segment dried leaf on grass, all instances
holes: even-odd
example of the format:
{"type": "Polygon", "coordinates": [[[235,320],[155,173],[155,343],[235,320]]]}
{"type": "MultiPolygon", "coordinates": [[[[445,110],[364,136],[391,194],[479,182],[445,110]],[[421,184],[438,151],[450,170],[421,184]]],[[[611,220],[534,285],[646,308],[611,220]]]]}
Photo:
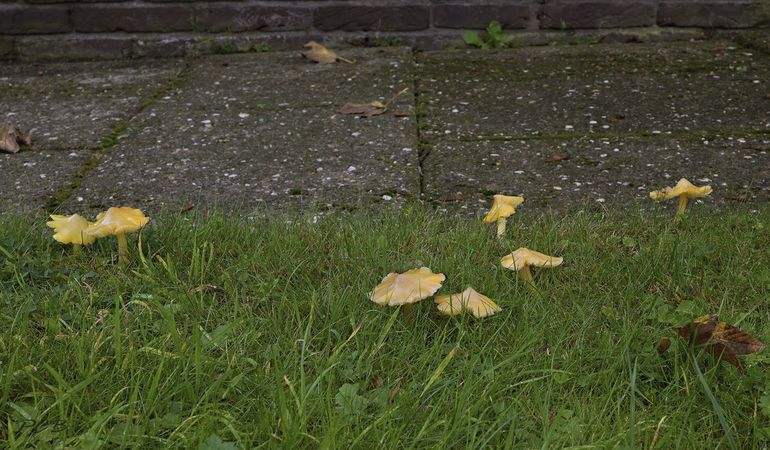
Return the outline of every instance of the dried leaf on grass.
{"type": "Polygon", "coordinates": [[[404,88],[384,103],[380,101],[374,101],[367,103],[347,103],[337,110],[342,114],[351,114],[367,118],[383,114],[388,110],[389,105],[393,103],[399,96],[407,92],[409,88],[404,88]]]}
{"type": "Polygon", "coordinates": [[[20,144],[26,145],[28,146],[32,144],[32,138],[30,133],[26,133],[17,127],[10,124],[0,125],[0,151],[11,153],[17,153],[20,149],[20,144]]]}
{"type": "Polygon", "coordinates": [[[398,378],[396,382],[389,395],[387,405],[392,405],[399,393],[401,389],[402,385],[402,378],[398,378]]]}
{"type": "Polygon", "coordinates": [[[754,353],[766,348],[765,344],[736,327],[725,322],[719,321],[718,315],[712,314],[699,317],[692,322],[676,329],[677,333],[684,339],[697,345],[703,345],[704,349],[718,358],[727,361],[742,370],[743,366],[737,356],[754,353]]]}
{"type": "Polygon", "coordinates": [[[731,200],[739,202],[744,202],[748,200],[748,195],[744,193],[741,193],[741,194],[729,196],[724,196],[723,199],[727,200],[731,200]]]}
{"type": "Polygon", "coordinates": [[[336,62],[338,60],[353,64],[356,62],[354,61],[340,56],[333,51],[321,45],[314,41],[310,41],[303,46],[309,50],[300,53],[303,57],[320,64],[328,64],[336,62]]]}

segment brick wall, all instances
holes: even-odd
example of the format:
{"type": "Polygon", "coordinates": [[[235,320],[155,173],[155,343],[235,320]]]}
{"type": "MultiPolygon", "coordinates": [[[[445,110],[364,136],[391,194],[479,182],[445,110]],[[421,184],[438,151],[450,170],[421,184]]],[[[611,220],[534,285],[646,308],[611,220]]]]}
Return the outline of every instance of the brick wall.
{"type": "Polygon", "coordinates": [[[182,55],[192,52],[245,51],[269,47],[295,47],[310,39],[341,40],[364,44],[402,43],[419,46],[433,46],[449,40],[458,40],[462,29],[480,29],[493,20],[497,20],[514,33],[544,34],[574,30],[656,30],[683,27],[699,29],[765,27],[770,24],[770,0],[348,0],[308,0],[302,1],[264,0],[215,1],[130,0],[0,0],[0,58],[26,60],[100,58],[182,55]]]}

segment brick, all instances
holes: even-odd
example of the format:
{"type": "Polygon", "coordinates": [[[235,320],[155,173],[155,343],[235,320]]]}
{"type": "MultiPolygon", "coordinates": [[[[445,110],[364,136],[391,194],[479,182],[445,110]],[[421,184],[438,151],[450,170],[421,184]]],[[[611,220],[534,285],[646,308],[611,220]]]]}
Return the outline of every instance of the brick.
{"type": "Polygon", "coordinates": [[[69,0],[22,0],[26,3],[33,4],[49,4],[72,3],[106,3],[127,2],[132,0],[81,0],[77,1],[69,0]]]}
{"type": "Polygon", "coordinates": [[[653,0],[555,0],[544,4],[539,15],[541,28],[558,29],[607,28],[653,26],[656,22],[656,7],[653,0]]]}
{"type": "Polygon", "coordinates": [[[527,3],[504,5],[480,5],[476,6],[465,3],[457,4],[440,4],[433,7],[433,26],[444,28],[460,28],[483,29],[492,21],[499,21],[504,28],[510,29],[517,28],[527,28],[529,21],[530,7],[527,3]]]}
{"type": "Polygon", "coordinates": [[[110,37],[81,35],[76,37],[24,37],[18,38],[16,43],[18,59],[28,61],[59,61],[105,59],[120,59],[130,57],[133,39],[128,37],[110,37]]]}
{"type": "Polygon", "coordinates": [[[160,35],[157,37],[145,38],[144,36],[134,42],[131,54],[134,57],[142,58],[146,57],[155,58],[181,57],[189,55],[196,43],[196,39],[191,36],[176,36],[160,35]]]}
{"type": "Polygon", "coordinates": [[[215,32],[248,31],[287,31],[306,30],[312,28],[313,18],[312,10],[308,8],[287,6],[268,6],[249,4],[244,5],[234,4],[213,4],[203,6],[196,10],[195,19],[196,29],[200,31],[215,32]]]}
{"type": "Polygon", "coordinates": [[[317,9],[314,20],[315,26],[321,31],[410,31],[428,29],[430,13],[428,6],[420,5],[365,6],[322,5],[317,9]]]}
{"type": "Polygon", "coordinates": [[[68,32],[72,29],[68,14],[66,7],[50,6],[25,6],[17,4],[11,5],[0,5],[0,34],[43,34],[68,32]]]}
{"type": "Polygon", "coordinates": [[[660,2],[657,21],[659,25],[670,26],[715,28],[743,28],[760,26],[770,24],[770,3],[765,2],[765,6],[759,1],[732,1],[728,0],[716,1],[667,1],[660,2]]]}
{"type": "Polygon", "coordinates": [[[114,5],[83,5],[72,10],[71,16],[75,30],[82,32],[112,32],[116,31],[137,32],[162,32],[189,31],[193,29],[193,10],[191,4],[167,5],[116,4],[114,5]]]}

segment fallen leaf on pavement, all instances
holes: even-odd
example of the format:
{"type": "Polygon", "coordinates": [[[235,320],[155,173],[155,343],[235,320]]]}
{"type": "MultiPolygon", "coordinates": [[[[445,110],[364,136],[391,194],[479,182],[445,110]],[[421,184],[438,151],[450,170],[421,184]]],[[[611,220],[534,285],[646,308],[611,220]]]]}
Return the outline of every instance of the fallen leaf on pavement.
{"type": "Polygon", "coordinates": [[[302,56],[312,61],[322,64],[329,64],[340,60],[354,65],[355,61],[339,56],[339,55],[314,41],[310,41],[303,46],[309,50],[301,52],[302,56]]]}
{"type": "Polygon", "coordinates": [[[352,114],[368,118],[374,116],[382,114],[387,111],[386,105],[378,101],[374,101],[366,104],[351,103],[347,103],[337,110],[338,112],[344,114],[352,114]]]}
{"type": "Polygon", "coordinates": [[[464,199],[464,194],[461,192],[457,192],[453,194],[449,194],[446,198],[445,201],[449,202],[454,201],[463,201],[464,199]]]}
{"type": "Polygon", "coordinates": [[[401,95],[408,91],[408,88],[404,88],[384,103],[380,101],[374,101],[367,103],[347,103],[337,110],[338,112],[344,114],[351,114],[367,118],[383,114],[388,110],[388,106],[401,95]]]}
{"type": "Polygon", "coordinates": [[[19,144],[28,145],[32,145],[32,138],[30,133],[24,133],[21,129],[9,124],[4,125],[0,125],[0,151],[11,153],[17,153],[20,149],[19,144]]]}

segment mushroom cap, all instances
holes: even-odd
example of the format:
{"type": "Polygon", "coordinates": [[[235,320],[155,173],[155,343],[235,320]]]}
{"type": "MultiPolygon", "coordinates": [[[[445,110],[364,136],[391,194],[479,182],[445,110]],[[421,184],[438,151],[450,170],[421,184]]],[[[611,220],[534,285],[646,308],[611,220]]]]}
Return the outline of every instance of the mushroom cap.
{"type": "Polygon", "coordinates": [[[711,194],[712,190],[710,186],[697,187],[684,178],[682,178],[673,188],[669,187],[656,191],[651,192],[650,195],[651,199],[658,201],[663,201],[678,197],[685,194],[689,199],[706,197],[711,194]]]}
{"type": "Polygon", "coordinates": [[[452,316],[460,314],[464,311],[469,311],[475,318],[481,318],[489,316],[501,310],[494,301],[473,289],[473,288],[469,287],[461,293],[437,296],[434,301],[437,305],[438,310],[442,315],[452,316]]]}
{"type": "Polygon", "coordinates": [[[532,266],[549,268],[561,265],[563,261],[563,257],[557,257],[546,255],[542,253],[522,247],[505,256],[501,260],[502,266],[509,269],[518,271],[526,266],[532,266]]]}
{"type": "Polygon", "coordinates": [[[497,194],[493,196],[493,203],[488,213],[482,220],[486,223],[494,223],[500,218],[506,218],[515,213],[516,207],[520,205],[524,202],[524,198],[519,196],[509,196],[497,194]]]}
{"type": "Polygon", "coordinates": [[[53,220],[47,222],[46,225],[54,230],[53,238],[57,241],[66,244],[89,245],[96,241],[96,237],[86,233],[86,229],[93,224],[78,214],[74,214],[69,216],[57,215],[52,215],[49,217],[53,220]]]}
{"type": "Polygon", "coordinates": [[[415,303],[434,294],[442,285],[442,283],[446,278],[444,274],[434,274],[428,267],[421,267],[421,268],[409,270],[402,274],[395,272],[389,273],[375,289],[370,293],[370,300],[384,306],[396,306],[415,303]]]}
{"type": "Polygon", "coordinates": [[[110,235],[119,235],[137,231],[145,225],[149,220],[141,210],[128,207],[111,207],[105,212],[98,213],[96,222],[89,227],[86,231],[87,234],[97,237],[104,237],[110,235]]]}

